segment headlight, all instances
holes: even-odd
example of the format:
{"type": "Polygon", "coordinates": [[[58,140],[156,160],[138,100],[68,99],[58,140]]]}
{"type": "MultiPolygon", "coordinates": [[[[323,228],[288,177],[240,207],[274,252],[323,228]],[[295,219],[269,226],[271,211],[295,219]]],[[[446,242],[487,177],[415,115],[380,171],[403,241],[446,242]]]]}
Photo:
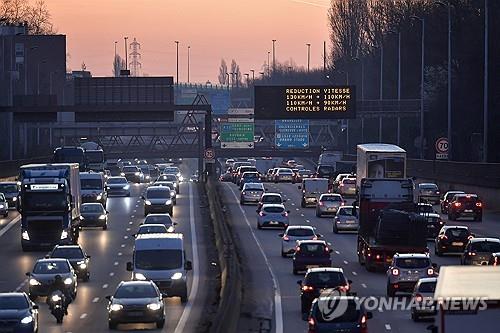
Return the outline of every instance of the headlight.
{"type": "Polygon", "coordinates": [[[81,262],[77,262],[78,265],[80,269],[86,269],[87,267],[86,263],[83,261],[79,261],[81,262]]]}
{"type": "Polygon", "coordinates": [[[55,302],[59,302],[61,299],[62,298],[58,295],[53,295],[51,298],[52,301],[55,302]]]}
{"type": "Polygon", "coordinates": [[[184,181],[184,180],[183,176],[179,176],[179,180],[180,182],[184,181]]]}
{"type": "Polygon", "coordinates": [[[139,172],[135,172],[135,175],[138,176],[141,174],[139,172]]]}
{"type": "Polygon", "coordinates": [[[103,214],[99,216],[99,220],[105,220],[107,216],[104,214],[103,214]]]}
{"type": "Polygon", "coordinates": [[[97,199],[98,201],[102,199],[102,194],[100,194],[96,197],[96,201],[97,199]]]}
{"type": "Polygon", "coordinates": [[[150,179],[150,176],[146,176],[146,179],[150,179]]]}
{"type": "Polygon", "coordinates": [[[146,200],[145,203],[147,205],[151,205],[151,202],[148,200],[146,200]]]}
{"type": "Polygon", "coordinates": [[[33,320],[32,316],[27,316],[25,317],[21,320],[21,324],[30,324],[33,320]]]}
{"type": "Polygon", "coordinates": [[[22,234],[22,239],[29,241],[30,239],[29,235],[27,231],[23,231],[22,234]]]}
{"type": "Polygon", "coordinates": [[[167,205],[171,205],[172,204],[172,200],[170,199],[168,200],[167,200],[165,204],[167,205]]]}
{"type": "Polygon", "coordinates": [[[173,226],[169,226],[167,230],[167,232],[172,233],[175,231],[174,227],[173,226]]]}
{"type": "Polygon", "coordinates": [[[181,279],[183,275],[181,274],[183,273],[177,272],[173,274],[171,278],[172,280],[176,280],[181,279]]]}
{"type": "Polygon", "coordinates": [[[39,283],[36,279],[32,278],[29,280],[29,284],[32,286],[36,286],[40,285],[40,281],[39,283]]]}
{"type": "Polygon", "coordinates": [[[14,202],[17,201],[17,197],[13,197],[12,199],[14,202]]]}
{"type": "Polygon", "coordinates": [[[174,183],[174,187],[177,187],[177,183],[174,183]]]}
{"type": "Polygon", "coordinates": [[[73,279],[71,278],[67,278],[64,280],[64,284],[67,285],[71,285],[73,283],[73,279]]]}
{"type": "Polygon", "coordinates": [[[161,309],[161,303],[157,302],[159,303],[151,303],[147,305],[147,307],[148,309],[153,311],[157,311],[161,309]]]}
{"type": "Polygon", "coordinates": [[[123,309],[123,305],[119,304],[111,304],[110,306],[110,310],[113,311],[119,311],[123,309]]]}
{"type": "Polygon", "coordinates": [[[142,281],[146,280],[146,277],[141,273],[135,273],[134,276],[136,280],[140,280],[142,281]]]}
{"type": "Polygon", "coordinates": [[[64,239],[68,238],[68,234],[67,231],[63,230],[65,231],[62,231],[60,238],[61,240],[64,239]]]}
{"type": "Polygon", "coordinates": [[[172,197],[175,197],[176,196],[176,192],[175,191],[171,191],[170,193],[172,197]]]}
{"type": "Polygon", "coordinates": [[[0,204],[0,209],[3,209],[5,206],[2,204],[0,204]]]}
{"type": "Polygon", "coordinates": [[[121,176],[125,176],[125,173],[121,172],[120,174],[121,176]]]}
{"type": "Polygon", "coordinates": [[[130,186],[128,184],[124,186],[123,189],[124,189],[128,190],[130,186]]]}

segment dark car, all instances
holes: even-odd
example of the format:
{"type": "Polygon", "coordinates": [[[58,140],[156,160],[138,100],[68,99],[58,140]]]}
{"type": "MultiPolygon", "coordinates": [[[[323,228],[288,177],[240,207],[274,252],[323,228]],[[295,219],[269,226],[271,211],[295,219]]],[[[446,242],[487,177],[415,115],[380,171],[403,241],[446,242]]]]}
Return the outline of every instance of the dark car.
{"type": "Polygon", "coordinates": [[[440,206],[442,215],[443,214],[447,214],[448,212],[448,206],[451,201],[456,194],[465,194],[465,192],[461,191],[449,191],[445,193],[440,201],[440,206]]]}
{"type": "Polygon", "coordinates": [[[165,319],[165,313],[163,300],[163,296],[153,281],[130,281],[124,282],[122,281],[118,286],[113,296],[105,297],[109,300],[108,307],[108,323],[109,329],[116,329],[119,324],[124,323],[155,323],[158,329],[164,328],[165,319]]]}
{"type": "Polygon", "coordinates": [[[347,280],[342,269],[338,268],[329,267],[327,268],[312,268],[307,271],[303,280],[296,281],[300,288],[301,310],[303,319],[306,320],[310,311],[311,305],[314,299],[320,296],[322,291],[326,289],[338,288],[342,292],[350,292],[350,285],[353,281],[347,280]]]}
{"type": "Polygon", "coordinates": [[[330,249],[327,242],[323,240],[306,240],[304,241],[298,241],[293,258],[293,274],[297,274],[301,271],[305,271],[310,268],[325,267],[331,267],[331,256],[332,249],[330,249]]]}
{"type": "Polygon", "coordinates": [[[261,179],[259,173],[257,172],[244,172],[242,175],[240,180],[239,181],[239,189],[242,190],[245,183],[261,183],[261,179]]]}
{"type": "Polygon", "coordinates": [[[78,245],[56,245],[47,258],[60,258],[67,259],[70,263],[76,273],[77,277],[83,279],[83,281],[88,281],[90,277],[90,269],[89,271],[90,259],[91,257],[78,245]]]}
{"type": "Polygon", "coordinates": [[[473,234],[472,234],[467,226],[445,226],[441,228],[435,240],[435,253],[438,257],[446,253],[457,253],[462,254],[469,240],[473,238],[473,234]]]}
{"type": "Polygon", "coordinates": [[[352,296],[321,296],[313,301],[308,320],[308,333],[364,333],[368,332],[367,321],[373,317],[372,312],[367,312],[359,298],[352,296]],[[338,306],[346,307],[342,314],[337,316],[328,314],[334,313],[338,306]]]}
{"type": "Polygon", "coordinates": [[[156,180],[156,181],[173,182],[174,184],[174,189],[178,195],[179,193],[180,195],[180,183],[178,177],[174,174],[161,174],[156,180]]]}
{"type": "Polygon", "coordinates": [[[149,214],[145,219],[143,223],[144,224],[159,224],[164,225],[167,229],[168,232],[173,232],[175,231],[175,227],[177,224],[177,222],[174,222],[169,214],[149,214]]]}
{"type": "Polygon", "coordinates": [[[25,293],[15,292],[10,293],[0,293],[0,332],[31,333],[35,333],[39,331],[38,318],[39,315],[38,310],[38,306],[31,301],[25,293]]]}
{"type": "Polygon", "coordinates": [[[438,204],[440,201],[440,193],[439,189],[437,185],[433,183],[420,183],[422,184],[418,184],[416,189],[417,191],[416,195],[418,202],[422,202],[434,204],[438,204]]]}
{"type": "Polygon", "coordinates": [[[131,193],[130,190],[130,186],[128,183],[127,179],[125,177],[119,176],[121,177],[112,177],[108,178],[106,185],[106,189],[108,194],[108,197],[113,196],[125,196],[130,197],[131,193]]]}
{"type": "Polygon", "coordinates": [[[482,221],[483,206],[482,202],[479,197],[475,194],[456,194],[453,198],[448,207],[448,219],[452,221],[459,219],[457,218],[472,217],[476,221],[482,221]]]}
{"type": "Polygon", "coordinates": [[[144,180],[144,175],[141,170],[138,166],[124,166],[120,175],[126,178],[128,181],[136,183],[142,183],[144,180]]]}
{"type": "Polygon", "coordinates": [[[427,214],[423,215],[427,222],[427,232],[428,230],[427,237],[430,239],[434,239],[438,234],[441,229],[445,223],[445,222],[441,217],[439,214],[433,213],[431,214],[427,214]]]}
{"type": "Polygon", "coordinates": [[[495,266],[499,266],[500,264],[500,252],[496,252],[498,253],[492,253],[489,260],[488,265],[495,266]]]}
{"type": "Polygon", "coordinates": [[[16,182],[0,182],[0,193],[3,193],[8,204],[9,208],[15,208],[17,207],[17,203],[19,191],[19,188],[16,182]]]}
{"type": "Polygon", "coordinates": [[[500,239],[496,238],[473,238],[469,240],[469,241],[463,253],[461,261],[462,265],[488,265],[491,255],[494,253],[500,252],[500,239]]]}
{"type": "Polygon", "coordinates": [[[80,224],[81,227],[102,227],[103,230],[107,230],[108,226],[108,211],[105,210],[101,203],[85,203],[81,205],[80,213],[81,211],[80,224]]]}
{"type": "Polygon", "coordinates": [[[334,167],[330,165],[318,165],[316,171],[316,176],[319,178],[325,178],[332,179],[336,176],[335,167],[334,167]]]}
{"type": "Polygon", "coordinates": [[[173,201],[172,196],[170,192],[170,188],[163,186],[151,186],[146,190],[146,195],[141,197],[144,201],[144,216],[146,216],[150,213],[154,212],[159,213],[168,213],[173,217],[173,201]]]}
{"type": "Polygon", "coordinates": [[[32,272],[25,273],[29,277],[28,281],[29,287],[29,298],[34,301],[38,296],[47,296],[51,286],[55,279],[56,275],[60,275],[65,285],[74,298],[76,297],[77,289],[77,277],[71,265],[67,259],[49,258],[51,259],[39,259],[35,264],[32,272]]]}

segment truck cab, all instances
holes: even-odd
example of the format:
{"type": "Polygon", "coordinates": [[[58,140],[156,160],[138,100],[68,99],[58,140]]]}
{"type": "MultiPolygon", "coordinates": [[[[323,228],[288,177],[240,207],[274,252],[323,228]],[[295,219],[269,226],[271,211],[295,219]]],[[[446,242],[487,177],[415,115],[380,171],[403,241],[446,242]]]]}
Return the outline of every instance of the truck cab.
{"type": "Polygon", "coordinates": [[[302,184],[298,186],[298,190],[302,190],[302,194],[301,207],[305,208],[310,206],[315,208],[321,194],[325,193],[329,193],[329,180],[326,178],[310,178],[308,179],[303,179],[302,184]]]}

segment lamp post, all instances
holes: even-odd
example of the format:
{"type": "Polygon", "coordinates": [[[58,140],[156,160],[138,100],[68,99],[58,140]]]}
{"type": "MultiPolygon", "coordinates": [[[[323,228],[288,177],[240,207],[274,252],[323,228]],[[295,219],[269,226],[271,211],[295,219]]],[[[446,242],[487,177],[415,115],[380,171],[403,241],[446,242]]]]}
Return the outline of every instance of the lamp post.
{"type": "Polygon", "coordinates": [[[128,70],[128,58],[127,43],[128,37],[124,37],[125,47],[125,70],[128,70]]]}
{"type": "Polygon", "coordinates": [[[489,87],[488,83],[489,51],[488,42],[489,38],[488,27],[489,22],[488,13],[488,0],[485,0],[485,5],[484,34],[484,84],[483,91],[484,89],[483,116],[483,162],[486,163],[488,162],[488,91],[489,87]]]}
{"type": "Polygon", "coordinates": [[[418,20],[421,22],[421,80],[420,95],[421,93],[420,102],[420,158],[423,159],[424,157],[424,83],[425,49],[425,19],[417,16],[413,16],[410,18],[418,20]]]}
{"type": "Polygon", "coordinates": [[[247,73],[243,74],[246,76],[247,87],[249,87],[249,74],[247,73]]]}
{"type": "Polygon", "coordinates": [[[227,77],[227,88],[229,91],[229,84],[230,80],[229,77],[229,73],[227,72],[225,73],[227,77]]]}
{"type": "Polygon", "coordinates": [[[255,70],[254,69],[250,69],[250,71],[252,74],[252,81],[254,84],[255,76],[255,70]]]}
{"type": "Polygon", "coordinates": [[[267,66],[268,77],[270,77],[270,51],[268,51],[267,66]]]}
{"type": "Polygon", "coordinates": [[[273,39],[272,42],[272,46],[273,46],[272,50],[273,54],[273,74],[275,70],[275,45],[276,39],[273,39]]]}
{"type": "Polygon", "coordinates": [[[190,46],[188,46],[187,63],[187,81],[189,84],[190,80],[190,46]]]}
{"type": "Polygon", "coordinates": [[[307,71],[309,74],[310,68],[310,48],[311,44],[309,43],[306,44],[308,49],[307,54],[307,71]]]}
{"type": "Polygon", "coordinates": [[[179,82],[179,41],[175,41],[176,45],[176,83],[178,86],[179,82]]]}

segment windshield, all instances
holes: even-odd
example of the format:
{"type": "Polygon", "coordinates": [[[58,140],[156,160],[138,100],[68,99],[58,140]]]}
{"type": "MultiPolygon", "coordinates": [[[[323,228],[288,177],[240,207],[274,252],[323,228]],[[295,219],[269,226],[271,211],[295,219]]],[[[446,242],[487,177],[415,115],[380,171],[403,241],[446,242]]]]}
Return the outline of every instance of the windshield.
{"type": "Polygon", "coordinates": [[[471,250],[475,252],[480,252],[493,253],[500,252],[500,243],[496,242],[489,242],[483,241],[485,242],[475,242],[471,244],[471,250]]]}
{"type": "Polygon", "coordinates": [[[155,224],[172,225],[173,222],[170,216],[168,215],[149,215],[145,218],[144,223],[145,224],[155,224]]]}
{"type": "Polygon", "coordinates": [[[103,163],[104,161],[104,153],[101,151],[87,151],[86,150],[85,155],[89,163],[103,163]]]}
{"type": "Polygon", "coordinates": [[[282,213],[284,212],[284,208],[280,207],[266,207],[262,210],[264,210],[264,212],[269,213],[282,213]]]}
{"type": "Polygon", "coordinates": [[[246,172],[243,174],[243,178],[258,178],[259,176],[257,172],[246,172]]]}
{"type": "Polygon", "coordinates": [[[52,252],[51,257],[57,258],[76,259],[83,258],[83,253],[81,249],[79,248],[57,248],[52,252]]]}
{"type": "Polygon", "coordinates": [[[244,186],[243,190],[252,191],[264,191],[264,188],[262,186],[258,186],[252,185],[254,186],[244,186]]]}
{"type": "Polygon", "coordinates": [[[109,178],[107,181],[108,184],[124,184],[124,185],[128,183],[126,179],[124,178],[109,178]]]}
{"type": "Polygon", "coordinates": [[[3,194],[12,193],[17,193],[18,191],[17,185],[13,184],[0,184],[0,193],[5,193],[3,194]]]}
{"type": "Polygon", "coordinates": [[[347,281],[344,276],[341,272],[312,272],[306,275],[305,284],[309,285],[334,287],[337,286],[345,285],[347,281]]]}
{"type": "Polygon", "coordinates": [[[99,190],[103,188],[103,181],[100,179],[81,179],[81,189],[84,190],[90,189],[90,190],[94,189],[95,190],[99,190]]]}
{"type": "Polygon", "coordinates": [[[287,231],[287,235],[289,236],[302,237],[314,236],[314,233],[312,229],[306,228],[292,228],[287,231]]]}
{"type": "Polygon", "coordinates": [[[38,274],[60,274],[69,273],[70,270],[68,265],[67,262],[63,261],[58,261],[60,262],[38,262],[35,266],[33,272],[33,273],[38,274]]]}
{"type": "Polygon", "coordinates": [[[418,205],[417,210],[420,213],[434,213],[434,210],[432,206],[430,205],[418,205]]]}
{"type": "Polygon", "coordinates": [[[422,189],[429,190],[436,190],[438,189],[437,185],[433,184],[421,184],[418,186],[422,189]]]}
{"type": "Polygon", "coordinates": [[[68,202],[65,193],[61,191],[62,192],[25,192],[24,196],[24,200],[22,202],[24,210],[31,211],[62,211],[66,210],[68,206],[68,202]]]}
{"type": "Polygon", "coordinates": [[[161,233],[165,233],[167,232],[167,228],[163,225],[161,224],[157,224],[159,225],[147,226],[141,226],[139,229],[138,234],[142,234],[161,233]]]}
{"type": "Polygon", "coordinates": [[[144,298],[155,298],[159,296],[155,288],[150,284],[137,284],[128,284],[120,286],[114,294],[114,298],[121,299],[144,298]]]}
{"type": "Polygon", "coordinates": [[[349,178],[344,178],[342,182],[344,184],[355,184],[356,180],[355,182],[355,179],[349,178]]]}
{"type": "Polygon", "coordinates": [[[300,247],[300,252],[303,254],[320,255],[325,253],[325,245],[320,243],[307,243],[305,244],[301,244],[300,247]]]}
{"type": "Polygon", "coordinates": [[[157,179],[160,181],[177,181],[177,179],[175,175],[162,175],[157,179]]]}
{"type": "Polygon", "coordinates": [[[183,263],[182,256],[182,251],[177,249],[170,249],[162,250],[157,249],[153,250],[143,250],[135,251],[135,268],[143,270],[168,270],[177,269],[181,268],[183,263]]]}
{"type": "Polygon", "coordinates": [[[336,171],[335,170],[332,166],[322,166],[318,167],[318,173],[323,174],[332,174],[336,171]]]}
{"type": "Polygon", "coordinates": [[[84,213],[104,213],[104,209],[101,203],[90,203],[88,204],[82,204],[81,207],[81,212],[84,213]]]}
{"type": "Polygon", "coordinates": [[[459,228],[452,228],[454,229],[450,229],[446,230],[446,235],[451,236],[455,238],[466,238],[469,236],[469,232],[467,229],[459,228]]]}
{"type": "Polygon", "coordinates": [[[396,261],[395,266],[406,269],[418,269],[425,268],[430,266],[430,260],[427,258],[397,258],[396,261]]]}
{"type": "Polygon", "coordinates": [[[280,196],[274,195],[267,195],[269,196],[264,196],[262,200],[265,203],[282,203],[282,198],[280,196]]]}
{"type": "Polygon", "coordinates": [[[24,296],[20,295],[3,295],[1,296],[0,297],[0,310],[20,310],[28,308],[28,304],[27,300],[24,296]]]}
{"type": "Polygon", "coordinates": [[[138,172],[140,169],[138,167],[134,166],[126,166],[123,168],[123,172],[125,173],[130,172],[128,173],[133,172],[138,172]]]}
{"type": "Polygon", "coordinates": [[[465,192],[448,192],[445,197],[445,200],[450,200],[457,194],[462,194],[465,192]]]}
{"type": "Polygon", "coordinates": [[[163,199],[161,198],[169,199],[171,196],[169,189],[165,188],[159,189],[149,189],[148,188],[146,197],[150,199],[163,199]]]}
{"type": "Polygon", "coordinates": [[[343,200],[342,199],[340,196],[332,195],[328,195],[330,196],[323,196],[321,197],[321,201],[335,202],[339,202],[343,200]]]}
{"type": "Polygon", "coordinates": [[[436,282],[425,282],[421,283],[418,289],[419,292],[426,293],[434,293],[436,288],[436,282]]]}
{"type": "Polygon", "coordinates": [[[347,216],[356,216],[358,215],[357,211],[358,211],[357,209],[355,213],[353,210],[353,207],[344,207],[339,210],[338,215],[347,216]]]}
{"type": "MultiPolygon", "coordinates": [[[[358,322],[360,315],[360,311],[355,301],[351,300],[348,301],[347,308],[342,315],[338,316],[329,316],[326,314],[336,310],[336,305],[341,304],[345,304],[338,301],[337,302],[328,300],[328,304],[322,304],[321,308],[325,308],[329,311],[321,311],[319,306],[315,306],[315,318],[321,323],[347,323],[358,322]]],[[[327,300],[320,299],[319,302],[327,302],[327,300]]]]}
{"type": "Polygon", "coordinates": [[[460,196],[462,197],[458,197],[457,200],[458,202],[465,203],[467,202],[474,203],[480,200],[475,196],[465,197],[467,196],[460,196]]]}
{"type": "Polygon", "coordinates": [[[165,168],[164,173],[169,174],[177,174],[179,171],[180,170],[176,167],[167,167],[169,168],[165,168]]]}

